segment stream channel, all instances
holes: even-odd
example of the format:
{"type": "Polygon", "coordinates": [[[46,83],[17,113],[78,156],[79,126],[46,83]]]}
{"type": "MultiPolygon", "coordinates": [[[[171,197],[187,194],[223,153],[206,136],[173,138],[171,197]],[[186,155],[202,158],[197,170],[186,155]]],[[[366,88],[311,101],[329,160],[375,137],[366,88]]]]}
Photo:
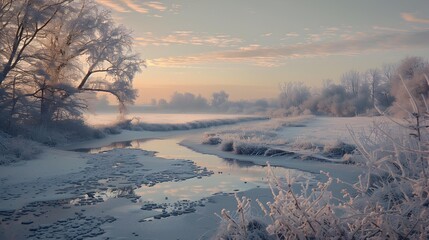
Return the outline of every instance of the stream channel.
{"type": "MultiPolygon", "coordinates": [[[[191,178],[183,181],[172,181],[160,183],[153,185],[144,185],[134,191],[137,196],[140,196],[142,201],[148,201],[158,203],[171,203],[183,200],[196,201],[200,199],[209,197],[213,195],[220,194],[239,192],[261,187],[268,187],[267,174],[268,167],[264,166],[256,165],[251,162],[240,161],[231,159],[224,159],[217,156],[199,153],[179,144],[184,138],[177,138],[135,140],[131,141],[114,143],[105,147],[90,149],[89,153],[98,153],[118,148],[124,148],[139,149],[156,152],[155,156],[165,161],[178,159],[183,160],[189,160],[199,167],[204,168],[213,173],[207,176],[191,178]]],[[[310,180],[314,180],[313,174],[293,169],[289,169],[281,167],[271,167],[276,176],[282,179],[286,176],[296,178],[302,181],[310,180]]]]}

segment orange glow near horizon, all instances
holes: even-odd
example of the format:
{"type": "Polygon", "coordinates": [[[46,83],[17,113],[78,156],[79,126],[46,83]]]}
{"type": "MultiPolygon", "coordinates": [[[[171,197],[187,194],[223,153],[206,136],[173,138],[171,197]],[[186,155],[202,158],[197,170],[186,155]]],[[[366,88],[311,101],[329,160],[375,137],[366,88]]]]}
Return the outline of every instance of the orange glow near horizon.
{"type": "Polygon", "coordinates": [[[136,101],[136,104],[146,104],[150,103],[153,98],[157,100],[162,99],[169,100],[174,93],[174,92],[178,92],[183,93],[187,92],[191,93],[195,95],[200,95],[210,100],[212,93],[215,92],[224,91],[230,95],[229,99],[234,101],[241,100],[246,100],[265,99],[276,98],[279,93],[278,88],[271,86],[266,86],[232,85],[204,85],[190,84],[188,85],[184,84],[170,85],[154,84],[148,83],[138,87],[139,95],[136,101]],[[253,92],[252,97],[249,97],[249,92],[253,92]]]}

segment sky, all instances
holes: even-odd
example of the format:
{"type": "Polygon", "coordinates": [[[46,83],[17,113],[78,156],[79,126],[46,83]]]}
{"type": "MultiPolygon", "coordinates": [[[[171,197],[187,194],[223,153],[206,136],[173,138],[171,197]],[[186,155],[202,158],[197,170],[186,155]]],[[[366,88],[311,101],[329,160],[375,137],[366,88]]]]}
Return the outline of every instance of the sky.
{"type": "Polygon", "coordinates": [[[247,100],[261,98],[275,98],[279,93],[279,86],[283,83],[300,81],[314,88],[321,87],[323,79],[331,79],[337,83],[343,73],[350,70],[364,71],[370,68],[380,67],[384,64],[395,63],[407,56],[418,56],[428,59],[429,52],[429,0],[361,0],[357,1],[339,0],[206,0],[156,1],[134,0],[95,0],[102,6],[112,11],[114,19],[120,24],[132,29],[135,40],[134,50],[146,60],[147,66],[134,80],[134,85],[139,91],[138,103],[148,103],[152,99],[169,98],[176,91],[200,94],[208,98],[212,92],[226,90],[232,100],[247,100]]]}

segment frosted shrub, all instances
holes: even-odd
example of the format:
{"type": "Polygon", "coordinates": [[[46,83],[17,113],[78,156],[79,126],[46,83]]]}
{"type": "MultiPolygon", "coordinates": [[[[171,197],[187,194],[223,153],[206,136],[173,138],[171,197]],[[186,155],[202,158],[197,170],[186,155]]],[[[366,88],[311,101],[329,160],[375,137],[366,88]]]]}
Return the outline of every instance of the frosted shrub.
{"type": "Polygon", "coordinates": [[[205,133],[202,140],[202,144],[211,145],[217,145],[221,143],[222,141],[222,139],[215,134],[213,133],[205,133]]]}
{"type": "Polygon", "coordinates": [[[312,142],[306,139],[302,138],[296,138],[292,144],[293,148],[305,150],[312,150],[316,151],[317,150],[319,146],[316,145],[312,142]]]}
{"type": "Polygon", "coordinates": [[[221,150],[227,152],[231,152],[235,149],[233,147],[234,143],[233,140],[223,140],[220,147],[221,147],[221,150]]]}
{"type": "Polygon", "coordinates": [[[11,137],[7,135],[0,135],[0,165],[8,164],[22,160],[27,160],[31,159],[35,157],[42,152],[42,147],[38,144],[34,142],[25,139],[21,137],[11,137]]]}
{"type": "Polygon", "coordinates": [[[234,141],[233,148],[233,152],[238,155],[258,155],[256,156],[264,155],[264,154],[268,149],[269,148],[263,145],[254,143],[247,141],[234,141]]]}
{"type": "MultiPolygon", "coordinates": [[[[347,239],[347,225],[341,222],[341,219],[335,214],[334,209],[339,207],[330,203],[332,198],[331,193],[327,190],[333,180],[328,174],[328,181],[324,183],[318,183],[314,189],[309,189],[309,182],[303,184],[301,192],[296,192],[291,188],[295,180],[293,177],[287,177],[287,181],[283,182],[275,176],[269,167],[268,177],[274,201],[264,204],[257,200],[258,204],[269,218],[270,223],[266,228],[268,235],[264,239],[347,239]]],[[[230,238],[217,236],[218,239],[248,239],[245,225],[247,224],[249,220],[242,220],[238,213],[235,219],[229,212],[223,210],[221,215],[223,222],[219,229],[223,236],[234,233],[234,237],[230,238]],[[241,226],[241,228],[236,227],[231,231],[232,226],[241,226]]],[[[238,202],[238,210],[244,204],[238,202]]],[[[243,216],[251,220],[251,216],[244,214],[243,216]]],[[[250,200],[246,206],[250,209],[250,200]]]]}
{"type": "Polygon", "coordinates": [[[286,183],[281,181],[269,170],[270,185],[274,198],[273,202],[267,202],[268,210],[263,203],[257,201],[266,214],[270,216],[272,223],[267,227],[267,231],[278,239],[304,239],[308,238],[312,239],[323,238],[344,238],[345,232],[333,210],[336,207],[330,203],[331,195],[327,190],[333,179],[329,177],[327,183],[320,183],[313,189],[309,189],[309,183],[303,185],[301,193],[296,193],[292,188],[294,178],[288,178],[286,183]]]}
{"type": "Polygon", "coordinates": [[[348,144],[337,140],[337,141],[325,144],[324,148],[323,149],[324,154],[328,156],[329,157],[342,157],[346,154],[351,154],[356,148],[354,145],[348,144]]]}
{"type": "Polygon", "coordinates": [[[223,220],[215,238],[225,240],[265,240],[276,239],[268,235],[266,228],[266,224],[259,220],[253,219],[250,213],[250,199],[243,197],[241,200],[236,194],[235,196],[237,204],[236,216],[232,216],[232,214],[224,209],[219,217],[223,220]]]}

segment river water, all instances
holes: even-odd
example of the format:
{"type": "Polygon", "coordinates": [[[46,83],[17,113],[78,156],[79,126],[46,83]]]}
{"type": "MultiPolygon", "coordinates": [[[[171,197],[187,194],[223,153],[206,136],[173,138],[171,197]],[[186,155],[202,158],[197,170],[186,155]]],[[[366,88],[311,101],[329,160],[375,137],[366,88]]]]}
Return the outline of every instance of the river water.
{"type": "MultiPolygon", "coordinates": [[[[194,201],[217,194],[239,192],[261,187],[268,187],[267,175],[268,167],[256,165],[250,162],[240,161],[232,159],[223,159],[214,155],[201,154],[179,144],[184,138],[177,138],[160,139],[146,140],[136,140],[125,142],[114,143],[108,146],[89,150],[92,153],[97,153],[117,148],[126,148],[139,149],[156,152],[156,156],[160,158],[160,161],[167,161],[176,159],[185,160],[189,160],[198,166],[214,173],[204,177],[192,178],[182,181],[174,181],[159,183],[152,186],[145,185],[135,190],[136,195],[141,196],[141,200],[159,203],[170,203],[182,200],[194,201]]],[[[312,180],[313,176],[309,173],[293,169],[289,169],[281,167],[270,167],[276,176],[281,179],[286,177],[298,179],[298,182],[303,181],[312,180]]]]}

